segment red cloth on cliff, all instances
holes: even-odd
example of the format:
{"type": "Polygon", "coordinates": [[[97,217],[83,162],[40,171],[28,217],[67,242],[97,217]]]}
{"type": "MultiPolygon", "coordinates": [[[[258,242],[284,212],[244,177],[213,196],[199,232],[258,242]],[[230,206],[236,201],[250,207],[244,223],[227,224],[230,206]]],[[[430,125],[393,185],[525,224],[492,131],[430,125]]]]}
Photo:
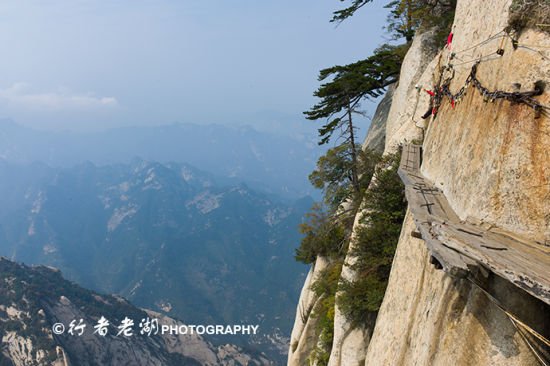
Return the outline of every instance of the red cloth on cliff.
{"type": "Polygon", "coordinates": [[[453,34],[454,33],[450,33],[447,40],[447,46],[450,51],[451,47],[452,46],[450,46],[452,42],[453,34]]]}

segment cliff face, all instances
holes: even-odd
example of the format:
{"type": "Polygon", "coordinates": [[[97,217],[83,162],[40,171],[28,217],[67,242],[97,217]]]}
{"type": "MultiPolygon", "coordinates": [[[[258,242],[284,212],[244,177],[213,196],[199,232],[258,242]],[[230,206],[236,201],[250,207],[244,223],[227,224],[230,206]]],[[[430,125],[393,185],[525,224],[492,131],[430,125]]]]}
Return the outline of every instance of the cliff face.
{"type": "MultiPolygon", "coordinates": [[[[403,227],[384,301],[379,312],[373,337],[366,353],[365,365],[534,365],[538,364],[505,314],[499,309],[479,290],[466,281],[452,278],[429,263],[430,256],[422,239],[413,238],[410,234],[416,227],[409,212],[403,227]]],[[[537,312],[535,305],[525,302],[521,305],[540,318],[545,318],[547,314],[537,312]]],[[[505,289],[505,296],[517,296],[516,292],[505,289]]]]}
{"type": "Polygon", "coordinates": [[[396,84],[391,84],[388,88],[386,93],[378,105],[374,115],[369,126],[369,128],[362,144],[363,148],[367,147],[381,153],[384,151],[386,135],[386,122],[390,111],[395,90],[396,84]]]}
{"type": "MultiPolygon", "coordinates": [[[[524,105],[514,105],[502,99],[487,102],[470,86],[462,102],[452,109],[450,103],[443,103],[438,118],[427,129],[424,147],[425,153],[422,172],[441,188],[456,212],[462,219],[471,216],[507,230],[529,237],[542,243],[550,241],[550,126],[546,117],[536,119],[532,108],[524,105]]],[[[547,34],[527,29],[518,39],[519,46],[515,51],[509,38],[497,39],[485,45],[460,53],[450,62],[455,64],[455,74],[450,86],[455,94],[465,82],[473,63],[459,63],[494,53],[502,41],[503,56],[494,55],[485,59],[477,68],[477,77],[488,90],[515,91],[519,85],[519,91],[533,90],[535,82],[542,81],[547,83],[550,79],[550,62],[547,56],[550,39],[547,34]]],[[[466,49],[489,38],[504,29],[507,24],[508,11],[511,1],[493,1],[478,2],[459,1],[453,30],[455,34],[452,51],[466,49]]],[[[547,92],[536,99],[547,106],[550,99],[547,92]]],[[[442,57],[449,57],[448,51],[442,57]]]]}
{"type": "MultiPolygon", "coordinates": [[[[429,96],[423,89],[431,90],[443,79],[451,78],[449,90],[456,94],[465,83],[476,60],[481,59],[476,76],[488,90],[517,91],[533,90],[536,81],[550,81],[549,36],[543,32],[528,29],[519,34],[517,50],[503,31],[508,24],[511,0],[459,0],[452,29],[454,35],[450,50],[435,50],[430,31],[417,35],[404,61],[398,85],[392,92],[391,106],[385,125],[385,153],[394,153],[402,141],[423,140],[423,156],[422,173],[442,190],[460,219],[516,233],[544,245],[550,242],[550,121],[543,113],[538,119],[532,107],[500,99],[490,102],[471,84],[466,87],[464,97],[453,106],[447,98],[442,101],[436,118],[422,119],[430,103],[429,96]],[[503,55],[495,54],[499,46],[505,50],[503,55]],[[454,71],[442,69],[452,63],[454,71]]],[[[538,363],[505,313],[491,302],[485,294],[465,280],[456,279],[430,265],[430,255],[423,240],[412,237],[411,232],[417,229],[409,211],[404,222],[385,296],[375,323],[352,329],[336,306],[334,342],[329,365],[534,365],[538,363]]],[[[512,308],[533,323],[548,324],[548,307],[535,300],[513,285],[497,277],[491,277],[487,285],[512,308]]],[[[306,349],[317,342],[313,337],[293,337],[296,349],[306,349]]],[[[379,126],[371,129],[365,141],[370,143],[381,135],[379,126]]],[[[304,365],[305,358],[295,359],[291,348],[288,365],[304,365]]],[[[550,105],[550,99],[547,92],[535,98],[543,104],[550,105]]],[[[342,277],[356,275],[343,268],[342,277]]]]}
{"type": "Polygon", "coordinates": [[[308,364],[308,360],[313,349],[317,343],[317,334],[315,328],[319,318],[309,316],[316,303],[319,299],[315,295],[311,288],[311,286],[319,276],[322,271],[327,267],[328,261],[322,257],[318,257],[309,272],[300,295],[295,321],[291,336],[291,341],[288,362],[289,365],[304,365],[308,364]]]}

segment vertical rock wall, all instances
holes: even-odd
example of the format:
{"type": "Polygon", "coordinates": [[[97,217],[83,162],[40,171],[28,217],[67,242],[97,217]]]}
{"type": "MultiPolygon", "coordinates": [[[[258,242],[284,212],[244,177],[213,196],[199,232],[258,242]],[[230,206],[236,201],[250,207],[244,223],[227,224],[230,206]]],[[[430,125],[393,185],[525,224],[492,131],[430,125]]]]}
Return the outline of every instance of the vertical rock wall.
{"type": "MultiPolygon", "coordinates": [[[[422,168],[423,173],[441,188],[456,212],[463,219],[470,216],[515,233],[530,237],[542,243],[550,243],[550,123],[546,116],[536,119],[532,108],[525,105],[514,105],[505,100],[486,101],[474,87],[470,85],[463,100],[453,109],[448,100],[444,100],[437,119],[431,123],[426,134],[424,162],[422,168]]],[[[477,68],[477,77],[488,90],[525,91],[533,90],[535,82],[540,80],[550,86],[550,37],[545,33],[530,30],[523,32],[517,43],[531,45],[513,48],[511,39],[503,36],[502,30],[507,26],[508,10],[511,0],[467,1],[460,0],[458,4],[453,28],[454,38],[451,51],[444,52],[443,59],[449,59],[452,51],[457,55],[448,62],[454,64],[455,73],[450,86],[452,93],[456,93],[464,84],[474,62],[466,62],[486,56],[477,68]],[[495,35],[502,36],[477,47],[471,47],[495,35]],[[494,53],[501,45],[505,53],[501,57],[494,53]]],[[[550,105],[549,86],[547,92],[536,98],[544,104],[550,105]]]]}
{"type": "MultiPolygon", "coordinates": [[[[549,119],[544,116],[535,120],[532,108],[504,101],[486,102],[479,92],[470,85],[463,100],[453,108],[447,98],[442,102],[437,118],[426,125],[422,171],[441,188],[460,217],[484,222],[523,235],[528,235],[540,242],[548,240],[550,201],[549,119]]],[[[429,262],[429,255],[423,241],[409,235],[416,228],[409,213],[403,227],[387,290],[368,349],[365,365],[537,365],[537,362],[506,315],[479,290],[465,280],[457,280],[434,268],[429,262]]],[[[454,37],[451,50],[442,51],[429,65],[419,83],[429,90],[438,82],[441,67],[453,63],[455,71],[450,87],[455,94],[463,85],[476,59],[482,57],[477,76],[489,90],[514,91],[514,83],[522,83],[521,91],[531,90],[536,80],[550,81],[548,58],[532,50],[524,48],[513,49],[509,38],[498,38],[480,46],[476,45],[502,32],[508,21],[509,0],[473,1],[459,0],[453,27],[454,37]],[[503,57],[494,53],[502,43],[505,50],[503,57]]],[[[518,305],[537,322],[548,322],[548,313],[539,309],[536,303],[528,299],[518,305]]],[[[519,42],[547,46],[550,41],[546,34],[529,30],[520,35],[519,42]]],[[[410,119],[398,117],[392,121],[395,131],[412,129],[410,119]]],[[[524,296],[513,286],[508,283],[501,296],[512,298],[524,296]]],[[[389,138],[397,143],[407,134],[388,134],[389,138]]],[[[548,105],[548,93],[537,98],[548,105]]],[[[422,108],[427,108],[428,99],[425,95],[422,108]]]]}
{"type": "Polygon", "coordinates": [[[311,286],[319,276],[319,275],[329,264],[327,260],[322,257],[318,257],[310,269],[301,292],[296,313],[295,321],[291,336],[291,340],[288,358],[288,365],[292,366],[309,365],[308,360],[312,351],[317,344],[318,338],[316,327],[318,318],[309,316],[316,303],[319,299],[315,295],[311,289],[311,286]]]}

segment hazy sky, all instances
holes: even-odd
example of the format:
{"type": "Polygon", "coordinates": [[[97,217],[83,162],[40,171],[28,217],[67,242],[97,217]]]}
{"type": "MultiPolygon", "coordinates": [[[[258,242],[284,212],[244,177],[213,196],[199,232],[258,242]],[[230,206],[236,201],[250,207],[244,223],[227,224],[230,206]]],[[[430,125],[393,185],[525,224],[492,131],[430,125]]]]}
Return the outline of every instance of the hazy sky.
{"type": "Polygon", "coordinates": [[[311,93],[318,87],[317,74],[319,69],[337,64],[345,64],[369,56],[374,48],[381,44],[386,13],[379,1],[360,10],[356,16],[337,27],[329,21],[332,12],[343,5],[336,0],[25,0],[2,0],[0,7],[0,118],[9,117],[22,124],[40,128],[91,130],[117,126],[171,123],[175,121],[205,123],[253,123],[256,116],[265,114],[300,117],[301,112],[316,102],[311,93]]]}

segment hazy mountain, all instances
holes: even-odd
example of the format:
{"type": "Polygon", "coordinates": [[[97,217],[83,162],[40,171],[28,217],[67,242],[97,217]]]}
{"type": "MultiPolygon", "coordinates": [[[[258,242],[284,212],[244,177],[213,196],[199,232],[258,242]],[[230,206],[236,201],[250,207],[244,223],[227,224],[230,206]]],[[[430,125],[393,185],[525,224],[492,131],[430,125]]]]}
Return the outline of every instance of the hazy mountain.
{"type": "Polygon", "coordinates": [[[51,265],[62,270],[66,276],[84,286],[104,292],[122,295],[139,306],[177,316],[195,323],[245,323],[260,324],[260,336],[242,342],[256,345],[271,355],[285,353],[299,291],[303,278],[304,267],[294,262],[293,251],[300,238],[296,226],[312,203],[311,199],[303,199],[291,205],[279,202],[244,185],[222,186],[211,176],[184,164],[175,163],[163,164],[135,159],[131,164],[120,164],[101,167],[86,163],[70,168],[53,168],[37,163],[22,167],[4,162],[0,164],[0,254],[26,263],[51,265]]]}
{"type": "Polygon", "coordinates": [[[185,324],[156,313],[139,309],[120,297],[94,293],[64,279],[59,271],[42,266],[28,267],[0,257],[0,332],[2,339],[0,346],[0,366],[20,365],[61,366],[73,365],[86,366],[156,365],[160,366],[233,365],[237,364],[260,365],[270,365],[265,355],[246,351],[231,344],[215,345],[196,334],[178,335],[162,332],[161,325],[185,324]],[[130,333],[118,335],[118,327],[126,317],[134,322],[130,333]],[[104,336],[94,332],[94,327],[102,316],[109,322],[104,336]],[[155,320],[156,330],[143,328],[145,319],[155,320]],[[70,325],[73,320],[75,325],[84,324],[81,332],[78,327],[73,329],[73,335],[69,334],[70,325]]]}
{"type": "Polygon", "coordinates": [[[162,126],[144,127],[126,127],[91,133],[54,132],[34,130],[20,126],[9,120],[0,120],[0,157],[12,162],[27,163],[40,160],[52,166],[69,167],[87,160],[99,165],[121,163],[128,163],[137,156],[147,160],[163,162],[175,161],[188,163],[222,177],[233,178],[235,182],[246,181],[251,187],[293,199],[309,195],[316,195],[307,179],[308,174],[314,169],[316,161],[322,150],[311,136],[297,132],[304,128],[297,125],[298,131],[285,135],[274,132],[259,132],[250,127],[231,127],[219,125],[174,124],[162,126]]]}

